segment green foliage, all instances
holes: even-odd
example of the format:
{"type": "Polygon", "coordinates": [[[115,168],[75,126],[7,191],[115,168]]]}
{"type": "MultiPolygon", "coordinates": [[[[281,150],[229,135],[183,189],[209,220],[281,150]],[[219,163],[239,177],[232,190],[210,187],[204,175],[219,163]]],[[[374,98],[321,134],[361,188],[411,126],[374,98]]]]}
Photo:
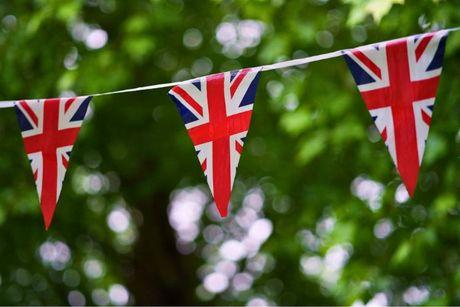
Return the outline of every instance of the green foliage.
{"type": "MultiPolygon", "coordinates": [[[[90,117],[79,135],[53,225],[47,233],[43,229],[35,188],[12,109],[2,109],[0,113],[0,254],[0,304],[124,304],[121,285],[130,292],[129,304],[244,304],[256,298],[278,305],[339,304],[385,300],[390,304],[460,304],[460,192],[460,135],[458,123],[460,116],[460,33],[452,33],[448,40],[445,63],[424,162],[414,200],[407,200],[384,144],[380,140],[343,60],[333,59],[301,67],[263,73],[258,91],[251,129],[239,167],[232,200],[231,217],[223,221],[215,220],[211,202],[195,224],[202,231],[184,248],[177,229],[170,226],[172,202],[181,190],[209,196],[192,145],[165,89],[94,98],[90,117]],[[211,243],[203,231],[213,224],[225,234],[225,240],[239,237],[231,231],[246,233],[239,220],[247,212],[251,197],[263,201],[256,217],[273,226],[273,233],[255,253],[233,261],[237,271],[252,277],[251,288],[237,291],[231,286],[220,294],[203,287],[203,279],[218,265],[223,241],[211,243]]],[[[327,52],[435,29],[460,26],[460,1],[450,1],[337,1],[310,0],[210,1],[18,0],[0,2],[0,90],[2,100],[58,96],[70,92],[85,94],[189,78],[205,74],[327,52]],[[251,26],[264,31],[249,44],[237,36],[226,45],[216,34],[224,23],[237,32],[243,21],[254,21],[251,26]],[[87,36],[102,28],[109,40],[99,46],[87,36]]]]}

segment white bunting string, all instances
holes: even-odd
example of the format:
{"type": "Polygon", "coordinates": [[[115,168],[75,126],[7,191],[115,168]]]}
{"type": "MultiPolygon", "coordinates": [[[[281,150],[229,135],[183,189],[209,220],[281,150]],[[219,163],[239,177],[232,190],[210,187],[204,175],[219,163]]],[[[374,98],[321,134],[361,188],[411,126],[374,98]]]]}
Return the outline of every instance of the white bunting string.
{"type": "MultiPolygon", "coordinates": [[[[349,49],[344,49],[332,52],[308,57],[291,60],[284,61],[268,65],[258,66],[253,68],[259,68],[263,71],[267,71],[274,70],[296,66],[298,66],[310,63],[328,59],[339,57],[343,55],[344,51],[349,49]]],[[[191,82],[199,78],[200,77],[195,78],[182,81],[167,83],[156,84],[133,88],[93,94],[79,96],[79,97],[88,96],[102,96],[125,93],[152,90],[156,89],[173,87],[177,85],[191,82]]],[[[0,108],[9,108],[14,106],[14,103],[18,100],[10,100],[8,101],[0,101],[0,108]]],[[[456,27],[443,30],[446,31],[451,32],[460,30],[460,27],[456,27]]],[[[375,45],[376,43],[365,45],[359,47],[363,47],[375,45]]]]}

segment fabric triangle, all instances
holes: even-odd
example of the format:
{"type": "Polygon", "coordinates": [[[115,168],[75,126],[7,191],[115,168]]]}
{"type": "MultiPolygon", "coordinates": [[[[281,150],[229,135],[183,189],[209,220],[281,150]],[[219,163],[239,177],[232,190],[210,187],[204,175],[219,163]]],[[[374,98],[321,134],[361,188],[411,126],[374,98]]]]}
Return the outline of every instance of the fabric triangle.
{"type": "Polygon", "coordinates": [[[419,170],[423,157],[441,72],[448,31],[440,31],[379,43],[378,45],[361,47],[344,52],[344,58],[354,78],[363,99],[386,145],[410,196],[414,194],[418,178],[419,170]]]}
{"type": "Polygon", "coordinates": [[[176,86],[169,91],[169,95],[179,111],[193,144],[210,189],[221,217],[226,217],[228,213],[228,208],[236,171],[250,125],[251,117],[261,68],[249,68],[240,70],[202,77],[190,83],[181,84],[176,86]]]}
{"type": "Polygon", "coordinates": [[[75,98],[65,98],[34,100],[24,100],[15,102],[15,108],[21,132],[26,153],[30,162],[40,201],[42,213],[46,230],[50,226],[60,194],[74,143],[85,118],[91,97],[77,97],[75,98]]]}

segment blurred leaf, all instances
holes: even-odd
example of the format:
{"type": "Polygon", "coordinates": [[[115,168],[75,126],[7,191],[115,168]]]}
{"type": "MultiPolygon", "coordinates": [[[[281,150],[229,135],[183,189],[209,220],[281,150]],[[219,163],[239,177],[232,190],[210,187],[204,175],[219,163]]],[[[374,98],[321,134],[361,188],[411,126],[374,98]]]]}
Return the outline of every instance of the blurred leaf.
{"type": "Polygon", "coordinates": [[[324,132],[319,131],[315,133],[310,137],[305,138],[301,143],[296,158],[300,165],[304,165],[310,162],[319,155],[321,154],[326,147],[326,136],[324,132]]]}
{"type": "Polygon", "coordinates": [[[280,124],[283,129],[290,134],[297,135],[311,126],[313,122],[311,114],[305,109],[300,109],[293,112],[286,113],[281,117],[280,124]]]}

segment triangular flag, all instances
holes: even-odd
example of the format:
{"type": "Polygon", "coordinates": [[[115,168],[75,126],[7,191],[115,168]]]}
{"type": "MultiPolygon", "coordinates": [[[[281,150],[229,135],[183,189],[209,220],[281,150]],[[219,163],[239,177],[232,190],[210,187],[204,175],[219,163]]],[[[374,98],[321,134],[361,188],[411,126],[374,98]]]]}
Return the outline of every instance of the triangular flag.
{"type": "Polygon", "coordinates": [[[436,94],[441,73],[445,47],[448,31],[440,31],[395,40],[374,45],[353,49],[345,52],[344,57],[355,80],[364,101],[388,149],[409,194],[413,196],[416,185],[431,121],[436,94]]]}
{"type": "Polygon", "coordinates": [[[15,107],[26,153],[30,162],[39,197],[46,230],[49,228],[61,190],[74,142],[76,141],[80,128],[87,113],[88,106],[92,97],[79,97],[75,98],[66,98],[31,100],[24,100],[15,102],[15,107]]]}
{"type": "Polygon", "coordinates": [[[169,91],[169,95],[177,107],[196,150],[200,164],[205,175],[219,212],[222,217],[226,217],[228,213],[228,207],[236,171],[249,128],[259,77],[260,68],[245,69],[202,77],[194,81],[176,86],[169,91]]]}

